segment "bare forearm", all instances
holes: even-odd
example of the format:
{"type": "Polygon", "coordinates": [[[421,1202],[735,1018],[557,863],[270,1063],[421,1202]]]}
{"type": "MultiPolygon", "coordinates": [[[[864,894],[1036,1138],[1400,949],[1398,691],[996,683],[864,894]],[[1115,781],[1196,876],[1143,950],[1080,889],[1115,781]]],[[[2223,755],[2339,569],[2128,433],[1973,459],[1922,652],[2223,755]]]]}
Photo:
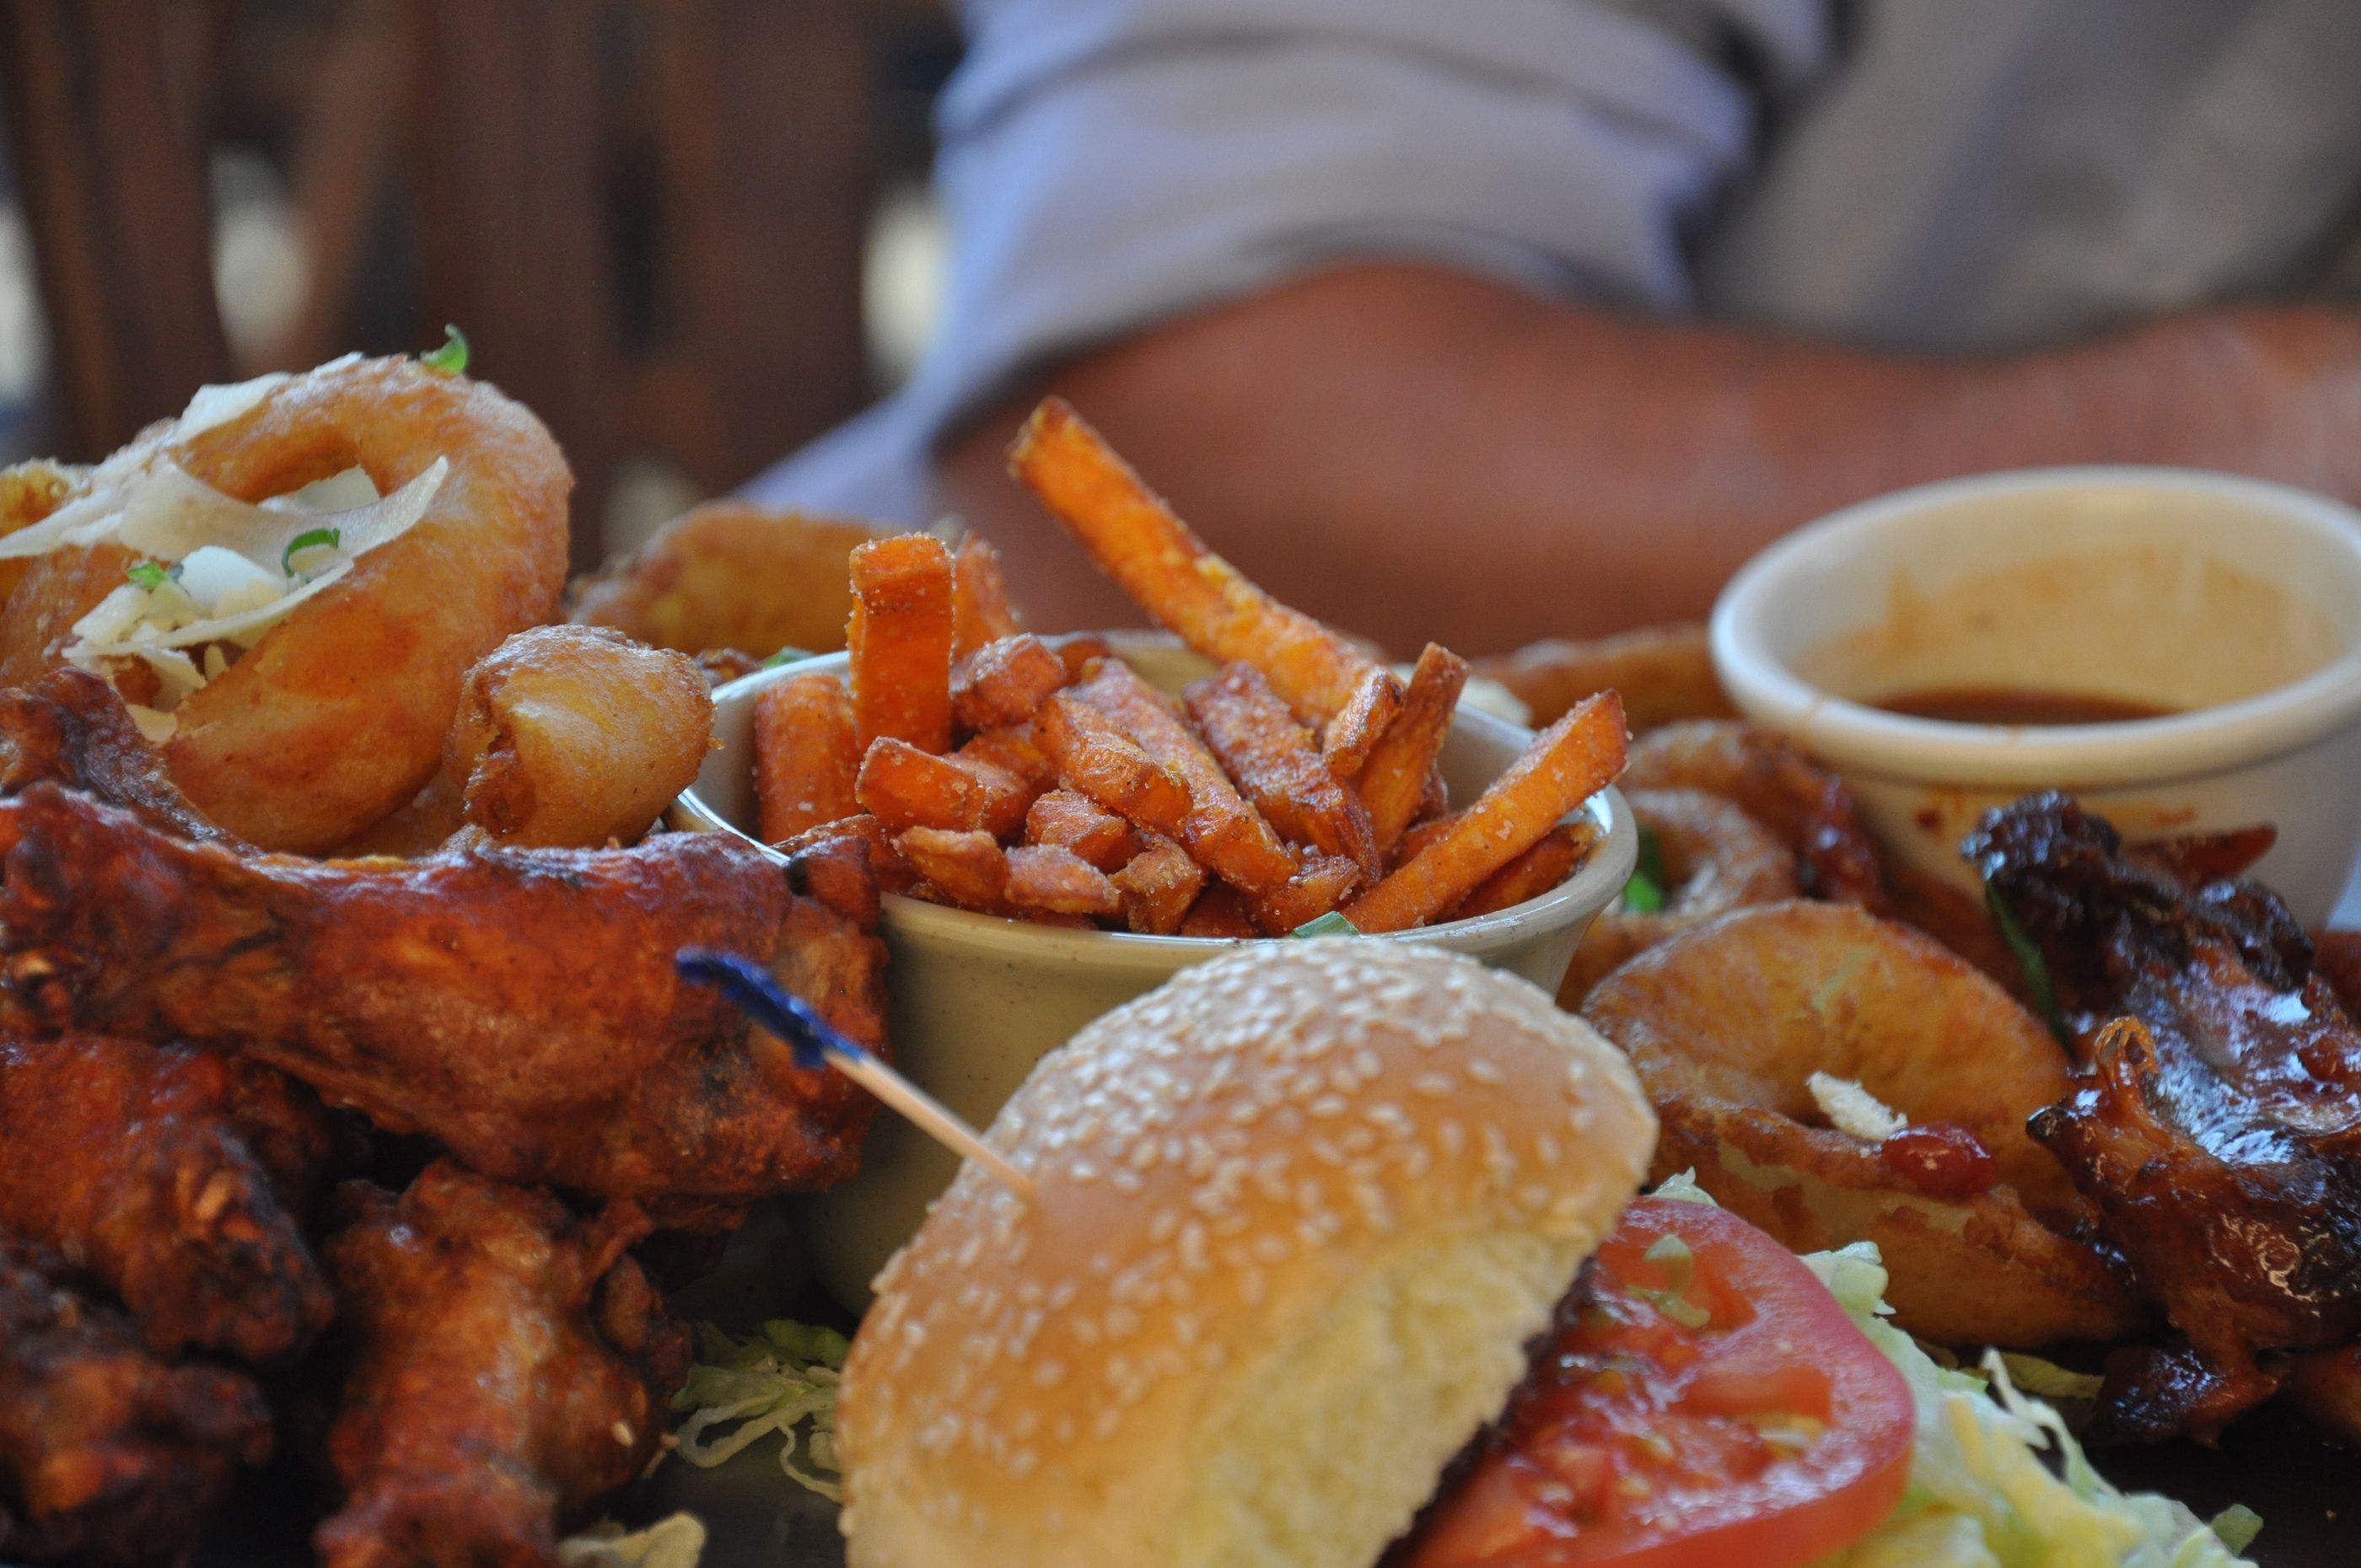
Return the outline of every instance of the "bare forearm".
{"type": "MultiPolygon", "coordinates": [[[[2261,310],[2180,319],[2106,341],[2032,356],[1974,361],[1910,360],[1756,332],[1608,315],[1431,269],[1367,265],[1331,272],[1145,334],[1060,367],[1045,385],[1071,398],[1224,553],[1287,599],[1408,653],[1431,636],[1473,653],[1530,639],[1699,614],[1730,569],[1777,534],[1836,506],[1905,484],[1976,470],[2063,462],[2170,462],[2261,473],[2350,496],[2361,488],[2361,328],[2327,313],[2261,310]]],[[[1000,467],[1023,400],[987,416],[944,456],[943,477],[954,506],[1001,543],[1020,591],[1055,626],[1135,620],[1000,467]]]]}

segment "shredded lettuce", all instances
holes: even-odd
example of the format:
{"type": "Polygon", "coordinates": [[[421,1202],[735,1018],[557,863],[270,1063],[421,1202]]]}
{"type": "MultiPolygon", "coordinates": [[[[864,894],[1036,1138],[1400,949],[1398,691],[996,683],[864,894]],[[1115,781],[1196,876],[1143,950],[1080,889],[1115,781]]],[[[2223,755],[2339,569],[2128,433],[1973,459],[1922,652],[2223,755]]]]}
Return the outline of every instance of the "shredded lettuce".
{"type": "Polygon", "coordinates": [[[804,1449],[813,1467],[832,1472],[838,1468],[834,1446],[835,1408],[840,1373],[851,1343],[833,1330],[780,1320],[765,1322],[752,1337],[741,1341],[708,1324],[697,1324],[698,1358],[671,1408],[689,1413],[673,1435],[673,1452],[701,1469],[718,1466],[775,1431],[784,1437],[779,1457],[782,1470],[796,1482],[831,1500],[840,1500],[840,1486],[796,1464],[798,1428],[809,1423],[804,1449]],[[708,1442],[706,1432],[732,1423],[732,1428],[708,1442]]]}
{"type": "Polygon", "coordinates": [[[627,1533],[620,1526],[605,1521],[558,1542],[555,1553],[561,1568],[697,1568],[708,1535],[702,1523],[694,1515],[677,1512],[642,1530],[627,1533]]]}
{"type": "MultiPolygon", "coordinates": [[[[2096,1473],[2056,1409],[2019,1390],[2010,1362],[1988,1351],[1981,1374],[1940,1365],[1907,1334],[1883,1320],[1892,1314],[1883,1299],[1888,1275],[1873,1243],[1802,1255],[1863,1333],[1905,1375],[1916,1406],[1917,1428],[1909,1487],[1894,1514],[1865,1538],[1816,1568],[2238,1568],[2261,1520],[2243,1506],[2228,1509],[2210,1526],[2177,1501],[2158,1495],[2121,1492],[2096,1473]],[[2056,1475],[2043,1455],[2057,1457],[2056,1475]]],[[[1689,1171],[1663,1182],[1654,1196],[1712,1203],[1689,1171]]],[[[2066,1379],[2077,1392],[2089,1389],[2076,1376],[2029,1357],[2035,1383],[2066,1379]]]]}

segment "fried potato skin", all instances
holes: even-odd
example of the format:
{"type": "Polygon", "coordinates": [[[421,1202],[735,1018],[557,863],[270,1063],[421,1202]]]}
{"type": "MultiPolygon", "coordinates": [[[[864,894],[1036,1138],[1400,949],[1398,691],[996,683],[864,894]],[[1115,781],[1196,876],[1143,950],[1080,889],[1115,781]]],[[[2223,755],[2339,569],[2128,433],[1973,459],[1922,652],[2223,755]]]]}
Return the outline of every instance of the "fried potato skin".
{"type": "Polygon", "coordinates": [[[693,661],[682,654],[642,646],[612,629],[555,624],[518,633],[468,671],[444,759],[445,773],[463,784],[465,819],[494,842],[519,847],[593,848],[611,841],[635,842],[696,776],[709,747],[712,708],[708,685],[693,661]]]}
{"type": "Polygon", "coordinates": [[[580,586],[571,619],[578,623],[613,627],[646,644],[692,654],[729,648],[763,659],[790,646],[816,652],[840,650],[852,600],[845,566],[852,548],[898,531],[854,520],[820,516],[726,499],[704,503],[664,525],[636,552],[609,563],[580,586]]]}
{"type": "Polygon", "coordinates": [[[2062,1167],[2025,1132],[2027,1117],[2070,1092],[2065,1053],[2038,1021],[1981,973],[1921,934],[1846,905],[1793,902],[1741,909],[1690,929],[1627,963],[1592,991],[1582,1014],[1629,1055],[1664,1124],[1653,1176],[1691,1168],[1712,1195],[1800,1251],[1872,1239],[1885,1250],[1899,1323],[1938,1342],[2037,1345],[2066,1338],[2117,1338],[2142,1326],[2143,1314],[2098,1254],[2063,1234],[2087,1216],[2062,1167]],[[1806,1081],[1814,1070],[1853,1080],[1911,1120],[1963,1125],[1994,1156],[2001,1185],[1960,1203],[1930,1199],[1885,1168],[1874,1146],[1823,1125],[1806,1081]]]}

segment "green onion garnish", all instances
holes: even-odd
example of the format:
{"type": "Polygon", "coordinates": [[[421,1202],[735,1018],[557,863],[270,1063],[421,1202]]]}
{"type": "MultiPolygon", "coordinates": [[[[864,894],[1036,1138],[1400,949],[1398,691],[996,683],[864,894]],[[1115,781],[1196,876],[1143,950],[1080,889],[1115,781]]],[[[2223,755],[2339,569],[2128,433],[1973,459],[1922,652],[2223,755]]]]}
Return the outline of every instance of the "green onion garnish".
{"type": "Polygon", "coordinates": [[[470,351],[467,338],[456,325],[445,323],[446,340],[442,346],[420,356],[421,363],[428,369],[444,374],[456,376],[465,374],[469,363],[470,351]]]}
{"type": "Polygon", "coordinates": [[[1634,869],[1621,893],[1621,906],[1625,913],[1656,913],[1665,906],[1669,879],[1665,869],[1660,841],[1654,830],[1644,823],[1637,824],[1639,849],[1634,869]]]}
{"type": "Polygon", "coordinates": [[[153,561],[141,561],[127,568],[126,576],[130,582],[145,589],[153,590],[159,588],[171,579],[172,574],[163,564],[153,561]]]}
{"type": "Polygon", "coordinates": [[[335,549],[340,544],[341,535],[339,528],[323,527],[303,532],[289,542],[283,550],[280,563],[282,575],[291,577],[296,575],[292,563],[293,557],[305,551],[314,548],[335,549]]]}
{"type": "Polygon", "coordinates": [[[1358,928],[1339,911],[1331,911],[1293,929],[1290,935],[1294,938],[1313,938],[1360,935],[1358,928]]]}
{"type": "Polygon", "coordinates": [[[762,662],[761,668],[769,669],[808,659],[814,656],[809,651],[792,647],[783,647],[762,662]]]}
{"type": "Polygon", "coordinates": [[[2005,942],[2022,970],[2037,1010],[2061,1044],[2072,1047],[2072,1036],[2066,1025],[2054,981],[2044,954],[2022,926],[1997,883],[1987,878],[1984,885],[1985,902],[2005,942]]]}

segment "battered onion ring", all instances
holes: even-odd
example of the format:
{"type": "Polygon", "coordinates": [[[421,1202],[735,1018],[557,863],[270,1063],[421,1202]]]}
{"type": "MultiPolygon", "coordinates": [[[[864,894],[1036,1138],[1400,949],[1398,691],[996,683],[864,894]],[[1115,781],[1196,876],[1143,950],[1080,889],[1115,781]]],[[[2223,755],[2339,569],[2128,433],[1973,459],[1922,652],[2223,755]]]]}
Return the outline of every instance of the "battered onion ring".
{"type": "Polygon", "coordinates": [[[1857,819],[1850,794],[1837,776],[1817,766],[1784,735],[1742,722],[1706,719],[1666,725],[1634,742],[1621,783],[1628,789],[1694,788],[1734,801],[1792,847],[1806,893],[1817,898],[1858,904],[1882,914],[1885,912],[1881,858],[1857,819]]]}
{"type": "Polygon", "coordinates": [[[1534,728],[1545,726],[1584,699],[1602,690],[1615,688],[1622,701],[1628,726],[1636,735],[1681,719],[1731,717],[1736,713],[1713,670],[1706,626],[1695,622],[1639,628],[1587,641],[1546,638],[1508,654],[1476,661],[1474,674],[1501,683],[1530,707],[1534,728]]]}
{"type": "Polygon", "coordinates": [[[1798,902],[1744,909],[1695,927],[1629,962],[1593,990],[1582,1014],[1629,1055],[1663,1121],[1653,1176],[1691,1168],[1708,1192],[1799,1252],[1872,1240],[1892,1269],[1889,1295],[1903,1327],[1934,1341],[2031,1346],[2066,1339],[2112,1339],[2138,1330],[2145,1316],[2097,1252],[2065,1234],[2086,1223],[2087,1211],[2058,1161],[2025,1133],[2026,1117],[2070,1092],[2066,1056],[2040,1023],[1990,981],[1925,936],[1847,905],[1798,902]],[[1815,1070],[1853,1080],[1915,1123],[1949,1123],[1971,1130],[1994,1157],[2001,1183],[1966,1201],[1937,1201],[1885,1168],[1875,1146],[1825,1125],[1806,1083],[1815,1070]]]}
{"type": "MultiPolygon", "coordinates": [[[[32,460],[0,470],[0,539],[47,517],[71,494],[78,477],[73,471],[45,461],[32,460]]],[[[0,559],[0,609],[4,609],[30,563],[22,559],[0,559]]]]}
{"type": "Polygon", "coordinates": [[[1634,818],[1655,836],[1669,883],[1663,910],[1644,913],[1609,909],[1597,916],[1583,938],[1558,992],[1561,1006],[1576,1009],[1599,980],[1636,955],[1703,921],[1740,907],[1794,899],[1799,892],[1793,854],[1777,838],[1735,804],[1698,790],[1641,790],[1626,794],[1634,818]]]}
{"type": "MultiPolygon", "coordinates": [[[[533,414],[489,386],[398,358],[335,363],[277,385],[249,411],[184,438],[171,422],[149,428],[133,444],[136,455],[169,456],[194,477],[237,499],[259,501],[357,466],[387,494],[445,456],[451,468],[424,516],[406,532],[360,557],[346,576],[293,610],[222,674],[181,701],[165,756],[175,783],[214,821],[262,848],[314,853],[350,839],[415,796],[437,769],[466,670],[512,632],[554,618],[564,584],[571,475],[555,443],[533,414]]],[[[55,666],[71,625],[122,581],[132,554],[110,543],[58,550],[33,562],[0,620],[0,685],[22,684],[55,666]]]]}
{"type": "Polygon", "coordinates": [[[491,842],[519,847],[590,848],[636,841],[678,794],[693,783],[708,750],[713,708],[707,682],[694,661],[678,652],[647,648],[611,628],[558,625],[519,632],[468,671],[445,755],[444,773],[463,784],[465,819],[491,842]]]}

